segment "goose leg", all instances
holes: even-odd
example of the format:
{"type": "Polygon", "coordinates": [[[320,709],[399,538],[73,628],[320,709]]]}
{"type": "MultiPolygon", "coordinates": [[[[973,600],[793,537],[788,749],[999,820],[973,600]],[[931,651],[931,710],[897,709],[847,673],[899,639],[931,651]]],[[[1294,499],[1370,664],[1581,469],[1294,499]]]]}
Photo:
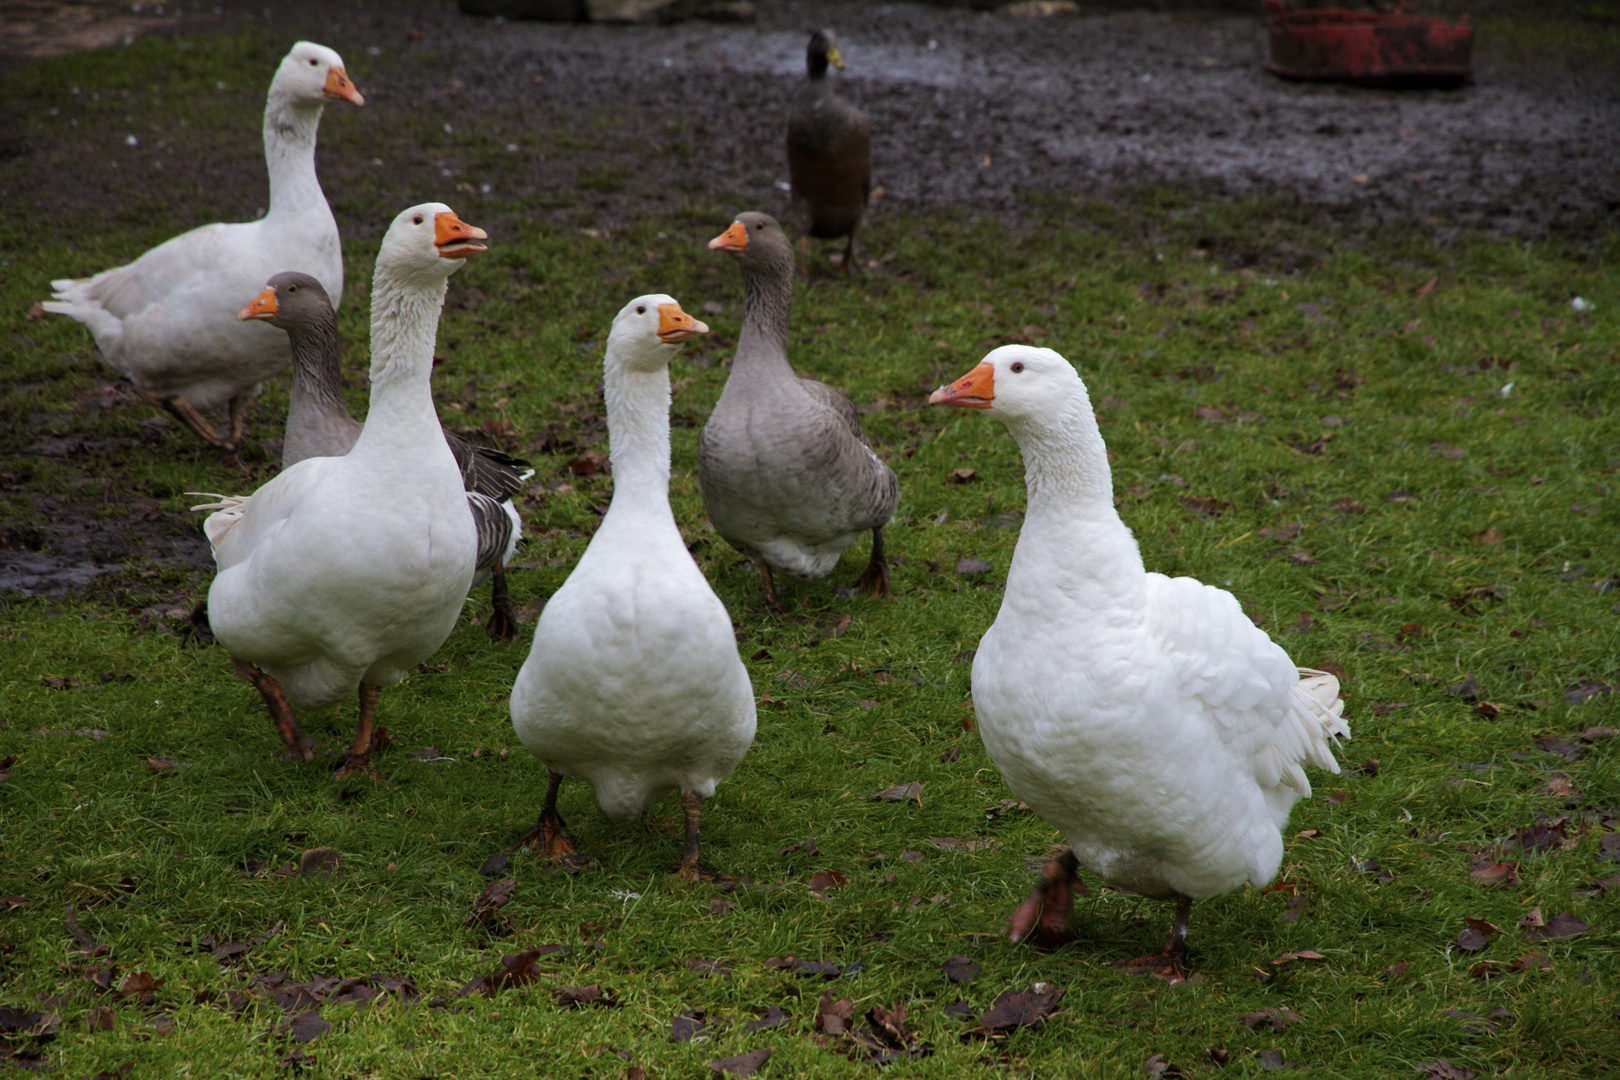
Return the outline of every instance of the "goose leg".
{"type": "Polygon", "coordinates": [[[139,397],[149,405],[166,410],[178,419],[211,446],[223,450],[230,450],[235,447],[223,439],[205,417],[182,395],[161,395],[137,386],[136,391],[139,397]]]}
{"type": "Polygon", "coordinates": [[[761,560],[758,564],[762,573],[767,601],[772,608],[780,614],[787,614],[790,609],[780,598],[775,586],[773,572],[768,564],[761,560]]]}
{"type": "Polygon", "coordinates": [[[1185,940],[1187,935],[1192,901],[1191,897],[1181,896],[1177,898],[1177,905],[1172,930],[1163,948],[1159,953],[1120,962],[1116,965],[1133,974],[1150,974],[1174,984],[1185,980],[1190,971],[1185,940]]]}
{"type": "Polygon", "coordinates": [[[809,244],[810,238],[808,232],[802,233],[798,245],[799,251],[798,268],[803,280],[808,284],[810,279],[810,264],[811,256],[809,244]]]}
{"type": "Polygon", "coordinates": [[[853,228],[849,234],[847,244],[840,265],[840,274],[852,272],[860,273],[860,267],[856,261],[855,250],[855,232],[853,228]]]}
{"type": "Polygon", "coordinates": [[[235,672],[249,681],[260,693],[273,720],[287,747],[287,756],[307,761],[314,759],[311,740],[305,737],[297,723],[292,710],[276,680],[254,665],[233,656],[232,662],[235,672]]]}
{"type": "Polygon", "coordinates": [[[868,565],[858,580],[857,589],[869,590],[874,597],[886,597],[890,595],[888,566],[884,553],[881,526],[874,528],[871,555],[868,565]]]}
{"type": "Polygon", "coordinates": [[[1035,888],[1014,912],[1007,926],[1009,941],[1016,943],[1028,937],[1037,943],[1053,947],[1060,946],[1073,939],[1066,926],[1075,891],[1084,892],[1084,887],[1076,877],[1078,862],[1072,851],[1065,851],[1062,855],[1048,861],[1035,888]]]}
{"type": "Polygon", "coordinates": [[[245,394],[234,398],[229,403],[230,434],[228,446],[233,449],[240,446],[245,430],[245,422],[251,402],[245,394]]]}
{"type": "Polygon", "coordinates": [[[682,791],[681,798],[685,830],[683,855],[671,878],[684,882],[697,882],[702,876],[699,864],[699,818],[703,800],[697,792],[682,791]]]}
{"type": "Polygon", "coordinates": [[[574,855],[576,850],[557,809],[557,795],[564,775],[548,768],[548,789],[540,816],[534,827],[513,845],[512,849],[524,848],[536,842],[542,844],[548,857],[559,858],[574,855]]]}
{"type": "Polygon", "coordinates": [[[502,561],[497,560],[491,570],[492,608],[485,627],[487,635],[492,639],[510,644],[517,636],[516,622],[511,607],[502,561]]]}
{"type": "Polygon", "coordinates": [[[361,681],[359,688],[359,725],[356,736],[344,761],[333,775],[333,780],[340,780],[355,772],[363,772],[375,779],[380,779],[369,759],[369,753],[372,740],[374,711],[380,695],[381,687],[361,681]]]}

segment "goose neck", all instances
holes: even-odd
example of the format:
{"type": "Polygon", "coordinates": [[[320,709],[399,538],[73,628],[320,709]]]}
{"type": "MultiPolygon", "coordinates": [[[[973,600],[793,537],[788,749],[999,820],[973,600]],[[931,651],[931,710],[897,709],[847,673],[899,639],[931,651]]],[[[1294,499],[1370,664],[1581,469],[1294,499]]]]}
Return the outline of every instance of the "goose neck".
{"type": "Polygon", "coordinates": [[[374,280],[371,315],[371,394],[367,420],[356,451],[364,444],[385,443],[392,447],[417,449],[422,444],[444,444],[431,393],[431,378],[436,331],[448,283],[442,278],[425,282],[399,279],[380,263],[374,280]]]}
{"type": "Polygon", "coordinates": [[[668,516],[671,460],[669,411],[670,403],[670,381],[667,367],[637,371],[616,363],[611,356],[605,370],[604,389],[614,490],[612,509],[622,511],[627,507],[641,512],[662,510],[668,516]]]}
{"type": "Polygon", "coordinates": [[[780,260],[773,260],[763,266],[745,265],[745,289],[742,324],[733,372],[748,378],[756,374],[793,375],[787,359],[788,330],[791,312],[793,288],[793,269],[790,252],[785,266],[780,260]]]}
{"type": "Polygon", "coordinates": [[[302,402],[324,406],[334,404],[343,407],[339,339],[335,319],[330,318],[296,326],[288,330],[293,359],[293,378],[289,401],[289,412],[302,402]]]}
{"type": "Polygon", "coordinates": [[[1106,449],[1087,398],[1083,393],[1054,415],[1009,421],[1008,426],[1019,446],[1025,463],[1029,516],[1095,517],[1104,512],[1113,517],[1112,484],[1106,449]]]}
{"type": "Polygon", "coordinates": [[[327,205],[316,175],[315,152],[318,129],[323,110],[323,105],[297,102],[286,99],[273,89],[266,103],[263,127],[264,146],[270,186],[270,203],[267,216],[300,215],[316,205],[324,209],[327,205]]]}

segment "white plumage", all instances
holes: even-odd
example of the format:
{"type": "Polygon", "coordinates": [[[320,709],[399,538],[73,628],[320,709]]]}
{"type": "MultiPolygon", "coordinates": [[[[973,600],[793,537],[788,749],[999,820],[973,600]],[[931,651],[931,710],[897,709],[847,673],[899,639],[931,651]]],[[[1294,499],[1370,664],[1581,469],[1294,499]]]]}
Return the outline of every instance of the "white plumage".
{"type": "Polygon", "coordinates": [[[737,651],[730,617],[688,552],[669,506],[669,363],[682,340],[707,330],[667,296],[653,295],[632,300],[616,317],[607,344],[604,382],[614,487],[611,506],[572,574],[545,606],[509,701],[518,738],[551,770],[545,809],[533,833],[554,855],[573,852],[556,809],[556,790],[563,776],[580,776],[592,785],[603,810],[616,821],[630,820],[669,791],[681,791],[687,826],[687,847],[679,871],[688,878],[697,874],[697,811],[742,758],[755,734],[756,716],[752,685],[737,651]]]}
{"type": "MultiPolygon", "coordinates": [[[[383,239],[373,287],[371,401],[366,426],[347,456],[308,458],[290,467],[245,499],[223,499],[205,524],[219,570],[207,598],[212,632],[265,694],[274,716],[279,708],[260,680],[267,674],[295,707],[316,708],[337,704],[362,688],[362,733],[351,752],[351,764],[363,765],[371,731],[367,694],[397,681],[439,647],[455,625],[473,576],[477,539],[460,472],[440,430],[429,386],[435,333],[449,275],[482,246],[466,242],[483,236],[441,204],[425,204],[399,214],[383,239]]],[[[289,736],[289,750],[302,750],[289,736]]]]}
{"type": "Polygon", "coordinates": [[[132,262],[85,279],[53,280],[54,296],[43,309],[79,320],[92,334],[104,360],[127,377],[156,404],[164,405],[211,443],[232,446],[240,436],[245,409],[261,382],[284,369],[292,358],[285,332],[258,322],[239,322],[237,312],[272,273],[300,270],[320,279],[336,308],[343,292],[342,255],[338,230],[315,173],[316,133],[325,101],[333,97],[364,103],[348,79],[340,56],[330,48],[301,41],[284,57],[270,86],[264,114],[264,146],[270,181],[269,210],[263,218],[250,223],[206,225],[172,238],[132,262]],[[202,415],[231,406],[232,435],[221,438],[202,415]]]}
{"type": "MultiPolygon", "coordinates": [[[[1114,510],[1107,455],[1084,385],[1068,362],[1051,350],[1008,345],[991,352],[978,368],[930,400],[986,410],[1005,422],[1023,451],[1029,492],[1028,509],[997,618],[980,643],[972,668],[973,698],[985,747],[1015,793],[1065,834],[1077,861],[1110,883],[1157,898],[1200,898],[1271,880],[1281,863],[1283,829],[1293,803],[1311,793],[1305,763],[1338,773],[1331,740],[1348,735],[1333,675],[1295,667],[1285,651],[1247,618],[1232,594],[1189,578],[1147,573],[1134,539],[1114,510]]],[[[1013,920],[1015,936],[1029,932],[1038,904],[1013,920]]]]}

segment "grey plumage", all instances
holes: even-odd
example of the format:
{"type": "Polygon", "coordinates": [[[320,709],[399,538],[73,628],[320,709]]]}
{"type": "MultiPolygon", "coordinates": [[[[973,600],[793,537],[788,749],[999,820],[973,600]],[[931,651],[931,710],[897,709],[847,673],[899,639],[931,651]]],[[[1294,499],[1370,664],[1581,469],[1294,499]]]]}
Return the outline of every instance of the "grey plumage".
{"type": "Polygon", "coordinates": [[[773,570],[798,580],[817,580],[833,570],[841,552],[869,528],[874,533],[874,554],[863,582],[882,594],[888,587],[880,530],[892,518],[898,499],[898,480],[871,448],[853,404],[837,389],[794,375],[785,353],[794,274],[793,250],[779,224],[766,214],[744,213],[725,236],[746,235],[746,247],[722,246],[742,263],[745,285],[743,324],[735,361],[723,393],[702,433],[699,446],[699,478],[706,509],[718,533],[733,546],[773,570]]]}

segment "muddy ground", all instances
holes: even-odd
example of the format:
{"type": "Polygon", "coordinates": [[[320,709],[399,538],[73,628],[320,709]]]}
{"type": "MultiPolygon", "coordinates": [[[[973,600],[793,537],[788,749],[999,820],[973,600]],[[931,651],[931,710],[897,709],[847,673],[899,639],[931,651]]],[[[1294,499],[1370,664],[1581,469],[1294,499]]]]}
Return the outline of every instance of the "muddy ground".
{"type": "MultiPolygon", "coordinates": [[[[118,5],[119,41],[145,30],[198,39],[267,26],[276,38],[319,40],[339,48],[369,102],[363,113],[334,107],[322,129],[320,171],[345,235],[373,237],[395,208],[429,197],[478,202],[478,221],[499,228],[504,214],[542,215],[573,228],[611,227],[700,205],[787,210],[781,130],[802,75],[805,29],[815,23],[836,29],[849,65],[840,86],[873,117],[877,180],[885,191],[873,214],[955,207],[1015,217],[1024,198],[1044,192],[1106,200],[1123,191],[1169,183],[1214,200],[1252,194],[1278,196],[1343,228],[1411,224],[1444,237],[1466,229],[1523,237],[1595,237],[1620,222],[1620,75],[1609,52],[1571,47],[1529,51],[1482,39],[1473,84],[1458,90],[1389,91],[1284,82],[1265,72],[1259,19],[1207,13],[1129,13],[1026,20],[971,10],[907,5],[760,3],[757,23],[619,27],[500,22],[464,16],[450,3],[283,0],[273,6],[226,4],[163,12],[148,4],[135,21],[118,5]]],[[[70,94],[58,100],[11,93],[0,112],[0,201],[58,237],[128,220],[130,204],[170,192],[183,196],[187,221],[241,220],[263,210],[264,175],[257,124],[273,60],[217,92],[241,107],[239,131],[186,127],[183,103],[132,92],[123,116],[89,112],[70,94]]],[[[191,528],[97,516],[94,491],[72,496],[35,494],[36,522],[0,522],[0,588],[32,593],[79,589],[135,551],[154,561],[207,571],[207,548],[191,528]]],[[[69,4],[72,16],[53,23],[50,2],[29,0],[31,24],[0,39],[8,65],[62,50],[52,26],[71,28],[79,47],[107,40],[111,5],[69,4]]],[[[10,408],[0,440],[0,481],[26,492],[31,460],[130,452],[39,438],[10,408]]]]}

